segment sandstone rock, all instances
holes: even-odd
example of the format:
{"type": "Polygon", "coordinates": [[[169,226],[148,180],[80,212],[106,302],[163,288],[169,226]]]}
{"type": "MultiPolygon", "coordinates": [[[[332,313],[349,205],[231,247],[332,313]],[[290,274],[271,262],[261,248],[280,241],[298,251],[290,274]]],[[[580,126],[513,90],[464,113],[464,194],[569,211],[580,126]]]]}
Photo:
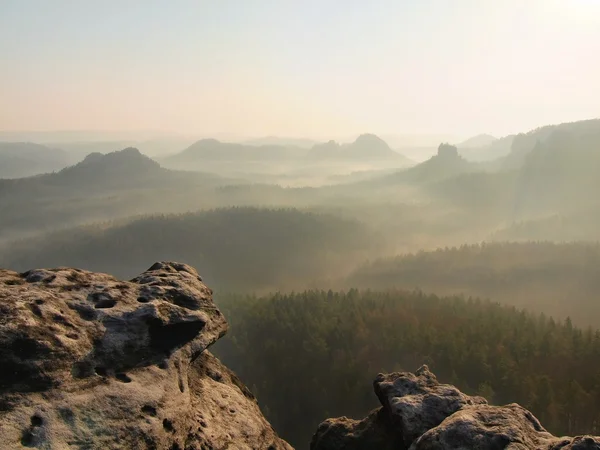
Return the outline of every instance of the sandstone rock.
{"type": "Polygon", "coordinates": [[[504,406],[490,406],[484,405],[464,408],[454,414],[439,425],[427,432],[414,442],[409,450],[491,450],[498,449],[517,450],[538,449],[542,450],[577,449],[582,450],[600,449],[600,439],[588,436],[572,438],[558,438],[546,431],[532,413],[517,404],[512,404],[504,406]]]}
{"type": "Polygon", "coordinates": [[[65,268],[33,270],[21,274],[4,270],[0,274],[0,448],[13,449],[27,447],[46,449],[78,448],[83,449],[286,449],[291,447],[277,437],[260,412],[256,402],[239,380],[205,349],[227,331],[226,321],[211,299],[211,291],[203,283],[195,270],[184,264],[161,262],[128,283],[106,275],[65,268]]]}
{"type": "Polygon", "coordinates": [[[340,449],[353,450],[371,449],[386,450],[394,450],[404,448],[403,442],[400,436],[396,434],[383,408],[379,408],[370,413],[366,418],[360,421],[344,417],[336,419],[328,419],[321,423],[311,442],[310,448],[322,450],[336,450],[340,449]]]}
{"type": "Polygon", "coordinates": [[[191,410],[196,414],[192,422],[197,427],[188,431],[185,449],[229,449],[252,450],[256,449],[281,450],[294,450],[284,441],[279,439],[268,422],[262,415],[255,398],[243,383],[213,355],[206,351],[193,362],[189,377],[189,386],[191,394],[191,410]]]}
{"type": "Polygon", "coordinates": [[[567,437],[556,437],[546,431],[532,413],[516,404],[501,406],[491,406],[482,398],[465,395],[453,386],[439,384],[426,365],[413,373],[379,374],[374,382],[375,391],[383,406],[361,421],[345,418],[325,420],[319,427],[311,442],[311,450],[339,450],[343,449],[362,450],[372,449],[419,450],[520,450],[530,449],[543,450],[591,449],[600,450],[600,438],[591,436],[567,437]]]}
{"type": "Polygon", "coordinates": [[[485,405],[474,407],[466,407],[452,415],[438,426],[430,430],[417,439],[410,450],[422,450],[471,449],[475,450],[494,449],[537,449],[548,448],[557,439],[546,431],[531,413],[517,404],[512,404],[505,406],[491,406],[485,405]]]}
{"type": "Polygon", "coordinates": [[[588,436],[579,436],[574,438],[566,438],[558,439],[558,441],[549,447],[549,450],[600,450],[600,440],[598,437],[588,436]]]}
{"type": "Polygon", "coordinates": [[[375,393],[388,413],[392,421],[403,437],[404,441],[408,445],[428,430],[438,425],[447,417],[467,405],[486,404],[486,400],[481,397],[472,397],[462,393],[454,386],[438,383],[434,374],[430,372],[428,366],[423,366],[414,373],[403,373],[379,374],[374,382],[375,393]]]}

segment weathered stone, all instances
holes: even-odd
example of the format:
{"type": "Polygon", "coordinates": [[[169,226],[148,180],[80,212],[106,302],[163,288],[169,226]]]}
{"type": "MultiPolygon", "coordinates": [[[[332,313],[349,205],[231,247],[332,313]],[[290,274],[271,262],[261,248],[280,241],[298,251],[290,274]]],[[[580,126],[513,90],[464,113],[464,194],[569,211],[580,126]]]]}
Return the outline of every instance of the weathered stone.
{"type": "Polygon", "coordinates": [[[423,434],[412,446],[410,450],[454,450],[465,449],[480,450],[505,449],[518,450],[547,448],[556,441],[555,437],[546,431],[535,417],[527,410],[516,404],[504,406],[497,406],[481,405],[473,407],[466,407],[457,412],[436,427],[423,434]]]}
{"type": "Polygon", "coordinates": [[[74,448],[87,449],[201,449],[205,448],[282,449],[290,447],[278,438],[260,412],[256,402],[235,376],[205,350],[228,330],[226,321],[212,301],[211,294],[194,269],[184,264],[160,262],[130,282],[120,281],[108,275],[67,268],[32,270],[22,274],[0,270],[0,448],[36,447],[42,449],[74,448]],[[207,376],[208,372],[218,372],[222,377],[218,382],[207,376]]]}
{"type": "Polygon", "coordinates": [[[550,446],[548,450],[600,450],[600,438],[591,436],[579,436],[574,438],[566,438],[558,439],[557,442],[550,446]]]}
{"type": "Polygon", "coordinates": [[[487,404],[486,400],[481,397],[472,397],[462,393],[454,386],[438,383],[434,374],[430,372],[427,366],[422,366],[414,374],[409,372],[384,374],[379,374],[374,382],[375,393],[388,413],[392,422],[402,435],[404,442],[408,445],[428,430],[438,425],[446,418],[466,405],[487,404]]]}
{"type": "Polygon", "coordinates": [[[312,441],[311,450],[340,450],[344,449],[363,450],[373,449],[418,450],[580,450],[600,450],[600,438],[588,436],[570,437],[556,437],[546,431],[532,413],[516,404],[501,406],[491,406],[482,398],[465,395],[453,386],[439,384],[426,365],[413,373],[379,374],[374,382],[375,391],[383,407],[373,412],[361,422],[345,418],[325,420],[319,427],[312,441]]]}
{"type": "Polygon", "coordinates": [[[370,413],[365,419],[359,421],[344,417],[326,420],[320,424],[316,433],[312,439],[310,448],[322,450],[336,450],[340,449],[351,450],[376,449],[381,450],[396,450],[405,448],[401,437],[396,434],[383,408],[378,408],[370,413]]]}
{"type": "Polygon", "coordinates": [[[194,430],[189,431],[186,442],[186,449],[201,449],[205,448],[251,450],[257,449],[280,450],[292,450],[292,447],[278,437],[260,411],[256,400],[249,390],[236,376],[215,357],[206,350],[192,365],[189,378],[189,384],[191,395],[191,410],[196,414],[192,423],[201,424],[194,430]]]}

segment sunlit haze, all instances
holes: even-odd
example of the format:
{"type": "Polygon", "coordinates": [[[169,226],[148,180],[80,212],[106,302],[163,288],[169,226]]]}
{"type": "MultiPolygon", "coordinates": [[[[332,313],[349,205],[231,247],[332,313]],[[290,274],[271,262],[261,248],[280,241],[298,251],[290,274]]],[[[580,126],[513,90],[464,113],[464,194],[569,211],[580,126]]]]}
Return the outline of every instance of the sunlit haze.
{"type": "Polygon", "coordinates": [[[0,0],[0,449],[192,449],[315,450],[600,449],[600,0],[0,0]]]}
{"type": "Polygon", "coordinates": [[[464,136],[480,133],[503,135],[544,125],[600,116],[600,2],[593,0],[483,0],[265,1],[258,0],[180,1],[121,1],[5,0],[0,3],[0,130],[146,130],[205,134],[230,133],[245,136],[279,135],[324,138],[362,133],[449,133],[464,136]]]}

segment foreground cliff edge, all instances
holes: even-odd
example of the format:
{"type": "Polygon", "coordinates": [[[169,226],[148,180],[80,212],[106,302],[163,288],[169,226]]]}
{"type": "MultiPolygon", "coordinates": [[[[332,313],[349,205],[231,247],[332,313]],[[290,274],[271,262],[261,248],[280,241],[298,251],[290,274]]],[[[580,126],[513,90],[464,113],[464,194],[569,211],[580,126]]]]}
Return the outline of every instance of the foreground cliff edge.
{"type": "Polygon", "coordinates": [[[278,437],[261,413],[253,396],[237,377],[205,349],[226,333],[227,322],[212,300],[212,294],[192,267],[179,263],[159,262],[131,281],[125,282],[108,275],[67,268],[34,270],[23,273],[0,270],[0,448],[79,449],[292,449],[289,445],[278,437]]]}
{"type": "Polygon", "coordinates": [[[484,398],[466,395],[453,386],[439,383],[427,366],[423,366],[414,373],[403,373],[379,374],[374,382],[374,390],[382,406],[372,412],[363,420],[353,420],[345,417],[327,420],[321,423],[311,442],[311,450],[364,450],[368,449],[397,450],[524,450],[528,449],[551,450],[566,449],[577,450],[600,449],[600,438],[588,436],[570,437],[555,437],[546,431],[532,413],[516,404],[501,406],[489,406],[484,398]]]}

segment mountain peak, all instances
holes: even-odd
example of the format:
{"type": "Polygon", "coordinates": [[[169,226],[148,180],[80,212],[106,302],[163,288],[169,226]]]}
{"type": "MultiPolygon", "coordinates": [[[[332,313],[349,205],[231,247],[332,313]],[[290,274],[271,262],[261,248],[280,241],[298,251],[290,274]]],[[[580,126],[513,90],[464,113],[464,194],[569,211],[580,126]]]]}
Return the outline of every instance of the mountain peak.
{"type": "Polygon", "coordinates": [[[497,138],[491,135],[487,134],[479,134],[468,139],[458,144],[457,143],[457,147],[461,148],[473,148],[486,147],[488,146],[497,140],[497,138]]]}
{"type": "Polygon", "coordinates": [[[92,152],[87,155],[82,162],[83,163],[88,164],[92,164],[103,159],[104,155],[103,153],[99,152],[92,152]]]}
{"type": "Polygon", "coordinates": [[[203,147],[217,145],[221,144],[221,141],[218,140],[213,138],[204,138],[197,141],[190,146],[189,149],[201,148],[203,147]]]}
{"type": "Polygon", "coordinates": [[[127,176],[152,173],[162,170],[158,163],[142,153],[137,148],[129,147],[122,150],[104,154],[96,152],[87,155],[84,160],[73,166],[63,169],[59,174],[72,176],[81,176],[90,179],[100,179],[108,175],[127,176]]]}
{"type": "Polygon", "coordinates": [[[135,147],[128,147],[123,149],[120,151],[114,153],[118,153],[130,155],[142,155],[142,153],[135,147]]]}
{"type": "Polygon", "coordinates": [[[354,142],[341,145],[335,141],[331,140],[325,143],[315,144],[308,155],[319,158],[359,160],[380,159],[387,159],[392,160],[405,158],[402,155],[392,150],[384,140],[373,134],[365,133],[358,136],[354,142]]]}
{"type": "Polygon", "coordinates": [[[382,147],[389,148],[389,145],[381,138],[374,134],[369,133],[365,133],[358,136],[354,143],[356,145],[368,144],[369,145],[377,145],[382,147]]]}

